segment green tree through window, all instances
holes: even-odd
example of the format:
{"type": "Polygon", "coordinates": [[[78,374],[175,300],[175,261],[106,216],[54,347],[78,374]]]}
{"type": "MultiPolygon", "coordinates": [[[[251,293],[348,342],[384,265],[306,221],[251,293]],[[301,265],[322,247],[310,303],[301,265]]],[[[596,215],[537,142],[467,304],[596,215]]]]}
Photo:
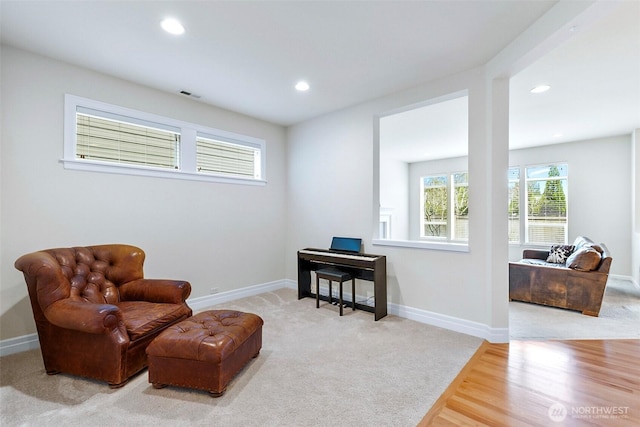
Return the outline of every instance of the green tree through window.
{"type": "Polygon", "coordinates": [[[526,226],[527,232],[527,243],[538,243],[542,244],[557,243],[566,243],[567,239],[567,164],[559,164],[557,165],[526,167],[527,208],[526,226]]]}
{"type": "Polygon", "coordinates": [[[448,200],[447,181],[447,176],[432,176],[423,178],[424,198],[424,228],[423,233],[425,236],[446,237],[447,233],[448,200]]]}

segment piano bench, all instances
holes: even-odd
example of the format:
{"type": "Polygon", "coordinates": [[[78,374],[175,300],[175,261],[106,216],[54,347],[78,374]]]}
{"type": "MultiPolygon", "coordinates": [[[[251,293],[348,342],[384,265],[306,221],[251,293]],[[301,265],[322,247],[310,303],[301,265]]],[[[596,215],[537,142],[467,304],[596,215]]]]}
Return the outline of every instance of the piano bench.
{"type": "Polygon", "coordinates": [[[352,307],[355,312],[355,278],[349,273],[333,267],[328,267],[326,268],[316,270],[316,308],[319,308],[319,294],[320,296],[319,280],[322,279],[328,280],[329,284],[329,302],[332,303],[332,282],[334,281],[339,282],[339,310],[340,316],[343,316],[343,282],[350,280],[352,281],[352,307]]]}

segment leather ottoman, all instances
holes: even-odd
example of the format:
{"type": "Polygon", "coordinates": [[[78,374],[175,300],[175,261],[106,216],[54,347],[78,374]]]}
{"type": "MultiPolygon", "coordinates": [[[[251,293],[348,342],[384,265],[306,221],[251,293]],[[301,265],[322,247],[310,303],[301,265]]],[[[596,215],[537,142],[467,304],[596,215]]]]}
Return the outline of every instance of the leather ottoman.
{"type": "Polygon", "coordinates": [[[258,357],[262,344],[262,330],[263,320],[254,314],[230,310],[211,310],[200,313],[166,329],[147,347],[149,382],[156,388],[162,388],[168,385],[206,390],[214,397],[221,397],[232,378],[253,358],[258,357]]]}

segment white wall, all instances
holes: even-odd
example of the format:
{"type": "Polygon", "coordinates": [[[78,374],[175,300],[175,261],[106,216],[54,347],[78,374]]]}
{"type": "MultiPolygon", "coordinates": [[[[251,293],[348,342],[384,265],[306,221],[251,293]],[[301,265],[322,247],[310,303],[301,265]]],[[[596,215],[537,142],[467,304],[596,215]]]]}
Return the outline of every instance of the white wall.
{"type": "MultiPolygon", "coordinates": [[[[630,195],[631,189],[631,135],[624,135],[605,138],[544,146],[510,151],[510,166],[518,166],[535,165],[564,162],[568,163],[568,218],[569,224],[568,239],[571,243],[578,235],[584,235],[597,242],[604,242],[611,252],[613,258],[611,273],[631,277],[631,218],[629,214],[632,208],[630,195]]],[[[519,260],[522,256],[522,245],[510,245],[510,260],[519,260]]]]}
{"type": "Polygon", "coordinates": [[[284,260],[286,155],[285,130],[281,127],[175,95],[169,94],[15,49],[3,45],[1,74],[2,108],[1,184],[2,194],[0,261],[0,340],[36,332],[23,278],[13,266],[14,260],[24,253],[46,248],[111,243],[129,243],[143,248],[147,254],[145,273],[146,277],[183,279],[192,282],[192,297],[208,295],[213,286],[223,291],[284,279],[284,260]],[[63,103],[65,92],[109,103],[264,139],[267,145],[267,186],[251,186],[164,179],[64,170],[60,161],[63,148],[63,103]]]}
{"type": "Polygon", "coordinates": [[[409,184],[408,177],[409,165],[405,162],[392,159],[381,159],[379,184],[380,186],[380,205],[381,209],[391,209],[391,232],[389,238],[399,240],[409,240],[409,184]]]}

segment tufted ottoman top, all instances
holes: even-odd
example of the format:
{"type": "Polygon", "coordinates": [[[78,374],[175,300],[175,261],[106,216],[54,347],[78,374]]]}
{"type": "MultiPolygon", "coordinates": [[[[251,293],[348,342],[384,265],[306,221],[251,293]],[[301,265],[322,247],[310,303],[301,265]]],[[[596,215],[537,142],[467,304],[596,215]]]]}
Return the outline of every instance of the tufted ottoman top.
{"type": "Polygon", "coordinates": [[[229,310],[211,310],[200,313],[166,329],[147,347],[146,351],[149,356],[164,357],[202,361],[214,363],[219,363],[230,355],[248,338],[259,328],[263,325],[263,320],[255,314],[229,310]]]}

